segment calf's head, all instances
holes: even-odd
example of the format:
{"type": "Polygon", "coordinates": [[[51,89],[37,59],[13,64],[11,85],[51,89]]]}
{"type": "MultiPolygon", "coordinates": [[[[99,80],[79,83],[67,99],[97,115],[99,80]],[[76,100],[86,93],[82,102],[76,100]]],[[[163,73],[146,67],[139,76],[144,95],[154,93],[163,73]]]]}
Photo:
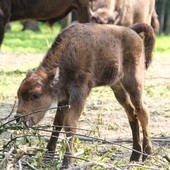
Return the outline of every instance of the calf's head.
{"type": "Polygon", "coordinates": [[[52,85],[55,80],[55,83],[58,78],[58,73],[57,71],[55,75],[51,74],[53,73],[49,74],[42,70],[38,70],[40,71],[32,72],[28,72],[25,79],[22,82],[18,90],[18,105],[17,112],[15,116],[18,120],[21,117],[23,117],[24,122],[27,127],[30,127],[36,124],[44,117],[46,110],[50,107],[54,100],[56,100],[55,96],[53,93],[53,89],[52,85]],[[32,113],[34,113],[33,114],[29,114],[32,113]],[[32,112],[37,112],[35,113],[32,112]]]}

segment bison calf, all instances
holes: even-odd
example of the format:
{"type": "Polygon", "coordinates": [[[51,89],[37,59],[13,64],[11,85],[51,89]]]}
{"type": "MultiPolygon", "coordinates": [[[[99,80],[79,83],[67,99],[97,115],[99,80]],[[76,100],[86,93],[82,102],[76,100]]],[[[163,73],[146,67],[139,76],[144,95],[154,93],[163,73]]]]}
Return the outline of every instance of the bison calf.
{"type": "MultiPolygon", "coordinates": [[[[102,86],[110,86],[114,93],[117,100],[124,108],[128,116],[133,138],[133,149],[130,161],[139,161],[140,156],[140,152],[151,154],[151,144],[149,132],[149,115],[147,107],[144,104],[143,98],[144,86],[144,77],[145,67],[148,66],[151,61],[152,54],[154,43],[154,34],[151,27],[146,24],[139,24],[135,25],[130,28],[112,25],[88,24],[74,24],[63,30],[63,31],[56,39],[38,68],[33,72],[27,73],[26,77],[22,82],[18,91],[18,97],[19,101],[16,116],[24,116],[25,123],[28,127],[37,124],[44,116],[45,112],[43,109],[48,109],[53,102],[58,102],[58,106],[66,105],[70,105],[70,108],[58,109],[54,120],[55,131],[52,134],[47,146],[48,151],[55,151],[57,139],[59,132],[63,126],[70,141],[70,147],[67,148],[66,154],[71,156],[73,153],[73,138],[79,118],[83,109],[87,97],[93,87],[102,86]],[[139,127],[139,123],[141,124],[143,131],[143,148],[141,145],[139,127]],[[140,33],[146,37],[144,42],[138,34],[140,33]],[[30,115],[27,114],[42,109],[43,111],[30,115]]],[[[71,158],[65,157],[64,161],[67,165],[72,162],[71,158]]],[[[145,160],[147,156],[143,154],[143,160],[145,160]]]]}

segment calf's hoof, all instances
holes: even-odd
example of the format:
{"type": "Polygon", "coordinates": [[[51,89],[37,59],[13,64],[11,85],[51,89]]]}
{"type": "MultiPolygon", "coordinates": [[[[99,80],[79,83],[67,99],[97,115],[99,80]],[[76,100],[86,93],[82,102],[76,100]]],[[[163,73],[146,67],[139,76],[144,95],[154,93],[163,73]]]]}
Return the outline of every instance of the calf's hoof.
{"type": "Polygon", "coordinates": [[[54,160],[55,153],[52,151],[47,151],[44,156],[43,162],[46,164],[49,163],[54,160]]]}
{"type": "Polygon", "coordinates": [[[62,167],[66,169],[70,167],[72,162],[69,155],[64,155],[63,162],[62,163],[62,167]]]}
{"type": "Polygon", "coordinates": [[[144,154],[142,158],[142,161],[144,161],[149,158],[150,155],[152,155],[152,150],[151,146],[147,146],[144,150],[144,154]]]}
{"type": "Polygon", "coordinates": [[[135,151],[133,151],[131,157],[130,158],[130,162],[139,162],[140,158],[140,156],[141,154],[135,151]]]}

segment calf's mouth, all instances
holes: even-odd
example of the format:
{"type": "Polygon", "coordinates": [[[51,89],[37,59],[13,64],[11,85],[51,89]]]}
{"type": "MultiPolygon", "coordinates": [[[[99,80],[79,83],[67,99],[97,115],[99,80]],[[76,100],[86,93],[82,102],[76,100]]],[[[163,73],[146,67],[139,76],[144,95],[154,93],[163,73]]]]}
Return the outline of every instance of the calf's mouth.
{"type": "Polygon", "coordinates": [[[17,123],[21,121],[22,121],[27,128],[30,127],[31,127],[36,124],[35,123],[33,120],[33,117],[29,117],[26,119],[24,119],[26,118],[20,115],[15,115],[15,118],[17,123]]]}
{"type": "Polygon", "coordinates": [[[24,123],[27,128],[32,127],[34,124],[35,126],[35,124],[32,117],[31,117],[24,122],[24,123]]]}

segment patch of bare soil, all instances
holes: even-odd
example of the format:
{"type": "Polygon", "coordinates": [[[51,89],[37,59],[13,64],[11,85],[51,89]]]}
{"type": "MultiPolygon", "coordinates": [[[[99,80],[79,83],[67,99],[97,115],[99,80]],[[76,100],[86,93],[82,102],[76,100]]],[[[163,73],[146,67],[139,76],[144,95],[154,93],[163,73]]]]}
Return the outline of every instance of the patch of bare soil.
{"type": "MultiPolygon", "coordinates": [[[[79,124],[79,128],[85,129],[90,131],[79,130],[78,133],[84,134],[86,135],[97,136],[101,138],[110,140],[121,139],[131,139],[131,131],[126,114],[122,108],[118,103],[115,98],[111,90],[107,87],[103,88],[98,88],[93,90],[89,97],[85,108],[80,119],[79,124]]],[[[150,122],[151,136],[152,138],[156,137],[160,137],[170,138],[170,96],[160,99],[154,96],[145,96],[150,112],[150,122]]],[[[170,60],[161,60],[156,58],[146,73],[146,87],[152,87],[164,85],[170,83],[170,60]]],[[[25,62],[29,62],[31,60],[35,60],[35,58],[39,60],[43,57],[43,55],[27,54],[1,54],[0,59],[2,64],[7,64],[18,67],[16,66],[25,62]]],[[[13,102],[9,101],[2,102],[0,104],[0,118],[3,113],[9,114],[13,102]]],[[[40,124],[52,124],[55,113],[55,111],[51,111],[46,114],[46,118],[40,124]]]]}
{"type": "Polygon", "coordinates": [[[17,66],[21,65],[25,63],[31,62],[37,60],[41,61],[41,60],[43,56],[43,54],[28,54],[16,53],[18,54],[10,53],[4,53],[0,52],[0,67],[16,67],[17,70],[17,66]]]}

